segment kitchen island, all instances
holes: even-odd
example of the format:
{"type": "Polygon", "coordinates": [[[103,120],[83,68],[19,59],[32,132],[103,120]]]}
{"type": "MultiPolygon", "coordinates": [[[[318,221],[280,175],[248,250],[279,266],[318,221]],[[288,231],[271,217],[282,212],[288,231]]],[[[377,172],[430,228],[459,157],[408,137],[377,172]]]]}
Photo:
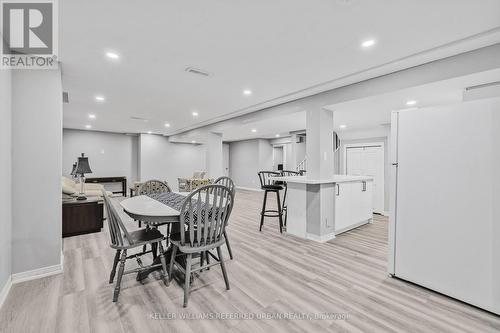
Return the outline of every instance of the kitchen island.
{"type": "Polygon", "coordinates": [[[276,180],[285,181],[288,187],[286,200],[287,210],[287,222],[286,233],[296,236],[322,242],[332,239],[337,235],[372,221],[372,197],[373,177],[363,176],[335,175],[330,178],[322,179],[311,179],[306,176],[282,177],[276,177],[276,180]]]}

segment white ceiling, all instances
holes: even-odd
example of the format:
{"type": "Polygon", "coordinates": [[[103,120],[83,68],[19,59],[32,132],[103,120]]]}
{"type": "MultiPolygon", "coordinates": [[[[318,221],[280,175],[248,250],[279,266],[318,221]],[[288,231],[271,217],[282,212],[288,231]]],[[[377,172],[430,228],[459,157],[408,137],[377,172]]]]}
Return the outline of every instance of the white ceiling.
{"type": "MultiPolygon", "coordinates": [[[[498,69],[465,76],[401,90],[342,103],[326,106],[325,108],[334,111],[334,124],[340,135],[345,132],[374,129],[389,123],[391,111],[407,108],[406,102],[410,100],[418,101],[415,107],[424,107],[460,103],[463,99],[463,90],[467,87],[500,81],[500,69],[498,69]],[[346,129],[341,129],[339,125],[346,125],[346,129]]],[[[306,112],[302,111],[274,118],[260,119],[254,122],[248,122],[237,125],[233,123],[222,131],[224,141],[233,141],[256,138],[274,138],[277,133],[282,137],[287,136],[289,132],[304,130],[306,126],[306,112]],[[258,131],[253,134],[252,129],[256,129],[258,131]]]]}
{"type": "Polygon", "coordinates": [[[69,92],[70,104],[64,104],[64,128],[81,128],[90,123],[93,130],[124,132],[152,132],[167,134],[235,112],[321,83],[339,78],[500,27],[500,0],[457,1],[453,0],[377,0],[278,0],[244,1],[236,0],[158,1],[60,0],[60,39],[64,90],[69,92]],[[204,69],[214,74],[209,78],[197,76],[183,71],[188,66],[204,69]],[[369,50],[361,50],[360,42],[374,37],[378,43],[369,50]],[[122,57],[114,62],[104,56],[106,51],[115,51],[122,57]],[[98,103],[93,99],[97,93],[106,97],[105,103],[98,103]],[[242,89],[252,89],[253,95],[243,96],[242,89]],[[131,120],[132,116],[147,118],[147,122],[131,120]],[[201,114],[196,119],[190,115],[194,109],[201,114]],[[89,113],[97,115],[95,120],[88,120],[89,113]],[[168,130],[163,126],[166,121],[172,125],[168,130]]]}

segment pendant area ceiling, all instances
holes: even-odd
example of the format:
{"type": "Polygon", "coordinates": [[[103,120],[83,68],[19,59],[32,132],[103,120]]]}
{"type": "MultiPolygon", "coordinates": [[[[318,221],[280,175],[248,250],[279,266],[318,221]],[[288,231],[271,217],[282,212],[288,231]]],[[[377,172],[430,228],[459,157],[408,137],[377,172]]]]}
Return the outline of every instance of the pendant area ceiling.
{"type": "Polygon", "coordinates": [[[69,93],[69,104],[64,104],[64,127],[82,129],[89,125],[94,130],[128,133],[149,132],[167,134],[213,121],[259,104],[371,68],[496,29],[500,28],[500,0],[459,1],[453,0],[396,1],[392,0],[313,0],[309,1],[277,0],[244,1],[236,0],[158,1],[65,0],[59,2],[60,20],[60,56],[63,72],[63,89],[69,93]],[[208,72],[209,76],[195,74],[185,71],[188,66],[208,72]],[[361,43],[374,39],[374,45],[363,49],[361,43]],[[107,57],[108,52],[118,55],[118,59],[107,57]],[[95,100],[98,95],[103,101],[95,100]]]}

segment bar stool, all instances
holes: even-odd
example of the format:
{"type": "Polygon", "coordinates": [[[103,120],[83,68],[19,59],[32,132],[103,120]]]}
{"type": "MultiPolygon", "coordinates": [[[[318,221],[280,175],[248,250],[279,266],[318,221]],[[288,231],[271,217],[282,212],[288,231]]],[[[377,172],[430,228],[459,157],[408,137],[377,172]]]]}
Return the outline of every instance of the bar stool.
{"type": "MultiPolygon", "coordinates": [[[[287,183],[285,182],[283,182],[284,188],[284,192],[283,201],[282,206],[283,204],[282,211],[285,217],[284,221],[284,225],[286,228],[287,222],[287,205],[286,201],[287,195],[287,183]]],[[[301,172],[292,171],[286,170],[282,170],[281,172],[281,176],[286,177],[300,176],[302,175],[301,172]]]]}
{"type": "Polygon", "coordinates": [[[272,179],[274,177],[281,176],[281,172],[266,171],[262,171],[258,173],[261,186],[261,189],[265,191],[264,196],[263,205],[261,213],[261,218],[259,231],[261,232],[264,221],[264,217],[278,217],[279,219],[280,233],[282,233],[283,227],[283,223],[282,216],[283,212],[280,200],[280,196],[279,192],[284,189],[284,186],[276,184],[277,182],[272,179]],[[266,210],[267,196],[270,191],[276,193],[277,201],[277,210],[266,210]]]}

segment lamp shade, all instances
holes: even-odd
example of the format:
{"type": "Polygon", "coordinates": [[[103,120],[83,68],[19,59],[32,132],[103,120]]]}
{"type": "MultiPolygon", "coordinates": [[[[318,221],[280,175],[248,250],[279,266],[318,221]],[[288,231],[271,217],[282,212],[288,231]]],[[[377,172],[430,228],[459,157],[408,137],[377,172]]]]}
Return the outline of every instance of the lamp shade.
{"type": "Polygon", "coordinates": [[[75,176],[76,174],[77,163],[75,162],[72,166],[72,170],[70,174],[70,175],[75,176]]]}
{"type": "Polygon", "coordinates": [[[89,165],[88,159],[89,158],[84,156],[84,152],[83,154],[82,152],[81,157],[78,157],[78,160],[75,173],[81,175],[89,173],[93,173],[92,172],[89,165]]]}

